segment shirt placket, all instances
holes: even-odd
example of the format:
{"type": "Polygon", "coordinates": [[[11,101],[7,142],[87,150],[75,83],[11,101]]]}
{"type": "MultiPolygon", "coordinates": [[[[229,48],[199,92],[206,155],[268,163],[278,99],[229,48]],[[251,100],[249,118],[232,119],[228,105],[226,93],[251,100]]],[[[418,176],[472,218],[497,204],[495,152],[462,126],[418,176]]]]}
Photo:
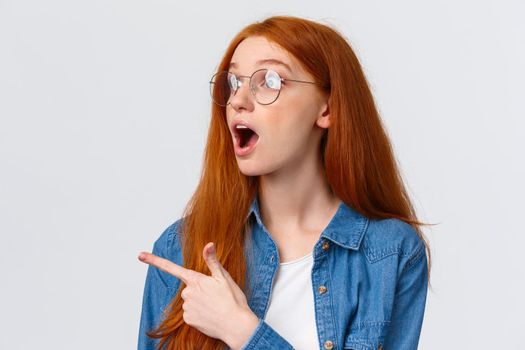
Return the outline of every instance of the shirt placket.
{"type": "Polygon", "coordinates": [[[319,341],[322,349],[330,350],[342,348],[337,343],[336,328],[331,285],[329,267],[330,265],[328,260],[330,257],[331,243],[322,237],[317,243],[314,248],[314,262],[312,270],[312,285],[314,298],[316,322],[319,341]]]}

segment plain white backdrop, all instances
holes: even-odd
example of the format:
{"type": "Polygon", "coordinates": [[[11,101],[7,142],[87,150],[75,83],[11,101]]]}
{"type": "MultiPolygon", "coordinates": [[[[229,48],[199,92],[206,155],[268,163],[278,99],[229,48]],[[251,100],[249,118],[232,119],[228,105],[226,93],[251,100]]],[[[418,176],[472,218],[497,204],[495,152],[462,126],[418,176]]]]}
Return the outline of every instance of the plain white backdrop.
{"type": "Polygon", "coordinates": [[[228,1],[222,2],[130,1],[0,0],[0,349],[133,349],[136,345],[146,266],[136,259],[140,250],[151,250],[154,241],[166,227],[179,218],[197,183],[210,114],[208,83],[230,39],[245,25],[272,15],[297,15],[332,25],[346,36],[362,62],[421,220],[439,224],[426,231],[433,248],[433,272],[419,348],[424,349],[486,349],[521,348],[525,293],[523,256],[524,238],[524,165],[525,7],[524,1],[286,1],[228,1]]]}

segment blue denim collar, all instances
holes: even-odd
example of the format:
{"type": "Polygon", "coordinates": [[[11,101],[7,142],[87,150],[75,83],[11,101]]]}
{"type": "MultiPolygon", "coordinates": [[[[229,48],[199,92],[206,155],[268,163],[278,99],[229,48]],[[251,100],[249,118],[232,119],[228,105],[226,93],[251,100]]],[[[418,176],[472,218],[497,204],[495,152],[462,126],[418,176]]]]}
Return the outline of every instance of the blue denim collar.
{"type": "MultiPolygon", "coordinates": [[[[359,213],[342,201],[341,202],[335,214],[327,226],[322,233],[321,237],[325,238],[345,248],[358,250],[369,222],[368,218],[359,213]]],[[[250,207],[247,218],[253,213],[255,216],[257,224],[266,230],[261,218],[258,196],[256,195],[250,207]]]]}

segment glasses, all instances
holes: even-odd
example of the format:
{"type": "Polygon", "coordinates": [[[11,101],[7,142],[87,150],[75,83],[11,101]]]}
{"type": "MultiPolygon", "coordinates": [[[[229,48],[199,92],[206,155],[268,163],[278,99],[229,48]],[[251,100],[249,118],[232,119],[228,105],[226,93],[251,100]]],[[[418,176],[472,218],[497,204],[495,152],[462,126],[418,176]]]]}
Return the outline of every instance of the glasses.
{"type": "Polygon", "coordinates": [[[304,81],[281,78],[278,73],[272,70],[263,68],[255,71],[251,76],[239,76],[227,71],[221,71],[214,74],[210,81],[210,92],[213,102],[221,106],[227,106],[230,102],[231,97],[234,96],[243,83],[239,78],[249,78],[249,83],[250,91],[260,105],[268,105],[276,101],[280,94],[282,86],[282,82],[287,81],[304,83],[319,84],[315,82],[304,81]]]}

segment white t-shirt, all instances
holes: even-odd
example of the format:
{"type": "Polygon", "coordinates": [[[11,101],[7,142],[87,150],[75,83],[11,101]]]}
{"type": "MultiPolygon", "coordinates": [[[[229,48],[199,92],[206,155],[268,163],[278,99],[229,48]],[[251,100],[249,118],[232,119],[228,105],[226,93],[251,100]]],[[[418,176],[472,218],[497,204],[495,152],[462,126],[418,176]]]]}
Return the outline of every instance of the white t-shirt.
{"type": "Polygon", "coordinates": [[[264,319],[270,326],[293,346],[297,350],[319,350],[319,343],[316,325],[311,275],[313,264],[313,257],[312,252],[307,255],[292,261],[281,263],[277,271],[272,290],[268,309],[264,319]]]}

